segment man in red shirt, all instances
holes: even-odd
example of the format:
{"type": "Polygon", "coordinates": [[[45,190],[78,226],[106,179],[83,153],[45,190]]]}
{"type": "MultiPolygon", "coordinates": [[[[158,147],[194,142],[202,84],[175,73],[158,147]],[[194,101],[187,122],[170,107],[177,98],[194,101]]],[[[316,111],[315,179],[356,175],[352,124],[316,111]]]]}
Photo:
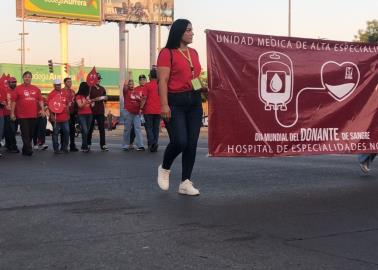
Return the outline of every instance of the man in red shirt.
{"type": "Polygon", "coordinates": [[[69,128],[68,119],[69,121],[69,102],[68,98],[67,91],[61,89],[61,81],[57,78],[53,83],[54,88],[48,96],[48,105],[50,113],[51,118],[53,123],[53,132],[52,137],[54,153],[57,154],[67,153],[68,152],[69,128]],[[60,149],[58,139],[60,132],[62,137],[62,144],[60,149]]]}
{"type": "Polygon", "coordinates": [[[124,94],[125,121],[124,125],[123,144],[122,148],[126,151],[130,149],[130,136],[132,124],[134,127],[136,138],[135,136],[137,147],[137,151],[144,151],[145,149],[143,144],[143,140],[141,132],[141,103],[143,99],[143,92],[141,87],[137,92],[137,88],[134,89],[134,80],[129,80],[127,85],[124,86],[123,94],[124,94]]]}
{"type": "Polygon", "coordinates": [[[11,120],[10,118],[11,102],[11,97],[17,85],[17,81],[14,77],[10,77],[8,81],[7,96],[7,103],[5,108],[4,109],[4,118],[5,122],[4,127],[4,134],[6,145],[8,152],[13,153],[19,153],[19,150],[17,146],[16,137],[16,122],[11,120]]]}
{"type": "Polygon", "coordinates": [[[23,84],[17,86],[13,93],[12,97],[11,108],[11,119],[14,120],[17,118],[20,124],[21,134],[22,139],[23,143],[22,154],[24,155],[31,156],[33,153],[32,144],[31,144],[34,131],[38,114],[45,118],[45,113],[43,109],[43,101],[40,89],[35,86],[31,84],[32,78],[32,73],[29,71],[25,71],[22,77],[23,79],[23,84]],[[17,115],[14,113],[17,112],[17,115]]]}
{"type": "Polygon", "coordinates": [[[144,95],[146,99],[145,103],[142,106],[145,122],[145,128],[147,136],[148,146],[150,152],[157,152],[159,135],[160,123],[161,118],[160,115],[160,98],[158,92],[157,76],[157,72],[156,68],[152,68],[149,75],[150,79],[149,83],[145,84],[144,91],[144,95]]]}
{"type": "Polygon", "coordinates": [[[68,77],[64,79],[64,86],[66,86],[62,89],[67,92],[68,103],[70,116],[69,121],[69,130],[70,150],[72,152],[77,152],[78,150],[75,144],[75,126],[77,118],[77,107],[75,110],[75,103],[76,105],[75,98],[75,91],[71,88],[72,86],[72,79],[68,77]]]}

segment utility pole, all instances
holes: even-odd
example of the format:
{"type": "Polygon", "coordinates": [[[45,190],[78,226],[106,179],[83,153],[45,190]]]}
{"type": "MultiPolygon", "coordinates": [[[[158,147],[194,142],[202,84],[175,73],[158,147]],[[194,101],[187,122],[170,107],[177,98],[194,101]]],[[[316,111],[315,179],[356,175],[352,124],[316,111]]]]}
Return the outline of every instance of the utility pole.
{"type": "Polygon", "coordinates": [[[28,33],[25,33],[25,16],[24,1],[20,1],[22,2],[22,32],[18,34],[21,36],[21,46],[20,50],[21,54],[21,67],[20,65],[21,73],[21,78],[24,71],[25,59],[25,35],[28,35],[28,33]]]}
{"type": "Polygon", "coordinates": [[[162,1],[160,0],[159,3],[159,11],[158,15],[159,13],[158,20],[158,54],[161,50],[161,17],[162,5],[162,1]]]}
{"type": "MultiPolygon", "coordinates": [[[[128,35],[128,30],[126,30],[126,25],[124,21],[120,21],[118,24],[119,28],[119,101],[120,115],[122,118],[123,114],[124,103],[123,100],[123,86],[126,79],[125,72],[128,68],[128,66],[126,69],[126,63],[125,59],[126,53],[126,47],[125,36],[126,32],[128,35]]],[[[127,60],[128,62],[128,58],[127,56],[127,60]]],[[[127,41],[128,43],[128,38],[127,41]]],[[[127,51],[128,53],[128,48],[127,51]]]]}
{"type": "Polygon", "coordinates": [[[156,64],[156,54],[157,50],[156,45],[156,23],[148,25],[150,26],[150,66],[148,67],[151,67],[156,64]]]}

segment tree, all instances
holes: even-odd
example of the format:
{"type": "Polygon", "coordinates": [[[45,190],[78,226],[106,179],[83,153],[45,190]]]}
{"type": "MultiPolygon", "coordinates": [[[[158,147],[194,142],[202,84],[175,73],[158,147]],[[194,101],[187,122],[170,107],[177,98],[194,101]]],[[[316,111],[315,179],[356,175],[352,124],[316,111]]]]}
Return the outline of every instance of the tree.
{"type": "Polygon", "coordinates": [[[367,21],[367,26],[365,30],[360,29],[355,37],[356,41],[362,42],[373,43],[377,43],[378,41],[378,20],[374,20],[370,21],[367,21]]]}

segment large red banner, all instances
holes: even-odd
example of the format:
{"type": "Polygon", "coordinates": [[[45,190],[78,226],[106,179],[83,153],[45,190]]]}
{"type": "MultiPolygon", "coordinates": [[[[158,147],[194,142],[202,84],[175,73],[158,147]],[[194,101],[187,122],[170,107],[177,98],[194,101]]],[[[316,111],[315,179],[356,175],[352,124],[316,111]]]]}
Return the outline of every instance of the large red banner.
{"type": "Polygon", "coordinates": [[[214,156],[274,156],[378,152],[378,44],[369,44],[247,34],[207,30],[207,47],[209,94],[209,155],[214,156]]]}

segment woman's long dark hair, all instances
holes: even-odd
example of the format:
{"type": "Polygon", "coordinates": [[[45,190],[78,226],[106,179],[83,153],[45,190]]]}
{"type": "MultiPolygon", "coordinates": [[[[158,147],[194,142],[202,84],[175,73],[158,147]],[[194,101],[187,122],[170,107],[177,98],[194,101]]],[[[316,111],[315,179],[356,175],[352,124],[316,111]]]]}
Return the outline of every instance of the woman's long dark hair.
{"type": "Polygon", "coordinates": [[[165,48],[172,49],[176,49],[180,47],[180,43],[183,35],[185,32],[189,23],[190,25],[191,23],[189,20],[185,19],[176,19],[171,26],[167,42],[165,48]]]}
{"type": "Polygon", "coordinates": [[[78,89],[77,95],[86,96],[90,95],[89,94],[89,87],[87,83],[85,82],[81,82],[79,86],[79,91],[78,89]]]}

